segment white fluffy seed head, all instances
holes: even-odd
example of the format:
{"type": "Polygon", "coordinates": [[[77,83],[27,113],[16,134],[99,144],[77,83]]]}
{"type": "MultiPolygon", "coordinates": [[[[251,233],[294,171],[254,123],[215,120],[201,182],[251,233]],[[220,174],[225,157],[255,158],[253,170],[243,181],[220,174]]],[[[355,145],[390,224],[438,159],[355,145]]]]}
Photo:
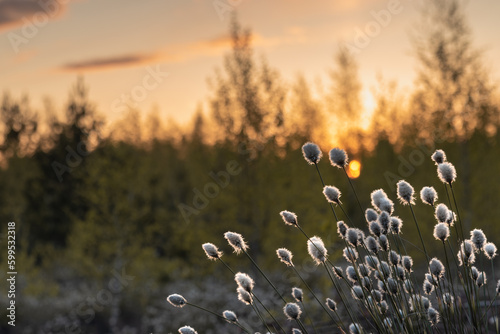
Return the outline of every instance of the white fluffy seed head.
{"type": "Polygon", "coordinates": [[[436,165],[440,164],[444,162],[446,162],[446,155],[444,151],[439,149],[432,154],[431,158],[436,164],[436,165]]]}
{"type": "Polygon", "coordinates": [[[376,211],[373,209],[370,208],[365,211],[365,218],[368,223],[373,222],[371,221],[376,221],[378,219],[378,215],[376,211]]]}
{"type": "Polygon", "coordinates": [[[382,233],[382,229],[380,225],[377,221],[372,221],[369,223],[369,227],[370,233],[377,237],[379,237],[382,233]]]}
{"type": "Polygon", "coordinates": [[[218,249],[214,244],[210,243],[204,243],[202,246],[202,247],[206,254],[209,260],[214,260],[214,261],[218,259],[222,256],[223,253],[220,251],[218,249]]]}
{"type": "Polygon", "coordinates": [[[305,159],[309,164],[313,165],[318,163],[322,157],[322,153],[318,145],[315,144],[311,142],[308,142],[302,146],[302,152],[305,159]]]}
{"type": "Polygon", "coordinates": [[[397,266],[400,262],[401,258],[402,257],[393,250],[391,250],[388,255],[388,261],[395,266],[397,266]]]}
{"type": "Polygon", "coordinates": [[[403,266],[407,272],[411,273],[413,264],[413,261],[411,257],[409,256],[403,256],[402,258],[402,262],[403,266]]]}
{"type": "Polygon", "coordinates": [[[378,222],[381,227],[382,231],[382,234],[386,234],[389,232],[391,220],[391,216],[386,212],[384,211],[379,215],[378,222]]]}
{"type": "Polygon", "coordinates": [[[377,270],[379,263],[379,259],[378,261],[377,257],[370,255],[366,255],[365,258],[365,262],[368,267],[374,270],[377,270]]]}
{"type": "Polygon", "coordinates": [[[359,234],[357,230],[353,228],[349,228],[346,233],[346,239],[351,245],[355,247],[358,246],[359,242],[359,234]]]}
{"type": "Polygon", "coordinates": [[[358,259],[358,252],[354,249],[350,247],[345,247],[343,250],[343,255],[348,262],[352,263],[358,259]]]}
{"type": "Polygon", "coordinates": [[[371,193],[371,202],[373,207],[382,212],[383,211],[387,212],[392,215],[393,209],[393,202],[389,199],[387,195],[384,191],[383,189],[379,189],[374,191],[371,193]]]}
{"type": "Polygon", "coordinates": [[[276,252],[278,257],[280,260],[280,261],[284,263],[288,266],[293,266],[293,264],[292,260],[293,256],[292,252],[285,248],[278,248],[276,252]]]}
{"type": "Polygon", "coordinates": [[[397,184],[397,192],[398,198],[401,202],[401,203],[405,205],[414,204],[414,188],[407,182],[403,180],[400,180],[397,184]]]}
{"type": "Polygon", "coordinates": [[[434,290],[434,285],[431,283],[426,279],[425,278],[423,285],[423,290],[425,294],[430,295],[434,290]]]}
{"type": "Polygon", "coordinates": [[[435,225],[433,236],[438,240],[442,241],[443,242],[447,240],[447,239],[450,235],[450,231],[448,225],[445,223],[439,223],[435,225]]]}
{"type": "Polygon", "coordinates": [[[481,272],[480,272],[477,279],[476,280],[476,284],[479,286],[477,287],[481,287],[487,283],[486,273],[483,271],[481,272]]]}
{"type": "Polygon", "coordinates": [[[433,308],[431,307],[430,306],[427,312],[428,316],[428,319],[432,326],[435,326],[439,321],[439,312],[433,308]]]}
{"type": "Polygon", "coordinates": [[[338,221],[337,224],[337,231],[339,235],[341,238],[345,238],[346,237],[346,233],[349,227],[342,221],[338,221]]]}
{"type": "Polygon", "coordinates": [[[297,218],[296,214],[295,213],[284,210],[285,211],[281,211],[280,214],[283,220],[287,225],[296,226],[298,225],[297,218]]]}
{"type": "Polygon", "coordinates": [[[187,303],[186,299],[182,296],[178,294],[172,294],[167,297],[167,301],[172,305],[175,307],[179,307],[180,308],[184,307],[187,303]]]}
{"type": "Polygon", "coordinates": [[[427,186],[422,188],[420,193],[420,197],[423,203],[433,206],[436,201],[437,201],[438,197],[436,190],[432,187],[427,187],[427,186]]]}
{"type": "Polygon", "coordinates": [[[308,251],[310,255],[316,263],[318,265],[326,261],[327,253],[327,251],[321,238],[316,236],[314,236],[307,241],[308,251]]]}
{"type": "Polygon", "coordinates": [[[292,295],[294,299],[298,302],[302,302],[303,300],[303,290],[299,288],[295,287],[292,290],[292,295]]]}
{"type": "Polygon", "coordinates": [[[443,277],[445,270],[444,266],[441,261],[436,258],[433,258],[429,263],[430,272],[433,276],[434,278],[438,280],[443,277]]]}
{"type": "Polygon", "coordinates": [[[355,323],[351,323],[349,326],[349,330],[350,334],[361,334],[362,332],[362,328],[359,324],[355,323]]]}
{"type": "Polygon", "coordinates": [[[333,148],[329,153],[330,163],[331,161],[332,166],[338,167],[339,168],[343,168],[347,166],[348,162],[348,158],[347,153],[343,150],[339,148],[333,148]]]}
{"type": "Polygon", "coordinates": [[[223,312],[223,316],[227,321],[231,323],[235,323],[238,322],[237,316],[236,315],[233,311],[227,310],[223,312]]]}
{"type": "Polygon", "coordinates": [[[242,287],[238,287],[237,289],[238,299],[239,300],[245,304],[249,305],[253,304],[253,299],[250,293],[249,293],[244,289],[242,287]]]}
{"type": "Polygon", "coordinates": [[[435,210],[435,218],[436,218],[438,222],[446,222],[449,217],[449,210],[447,206],[444,204],[442,203],[438,205],[435,210]]]}
{"type": "Polygon", "coordinates": [[[382,250],[387,251],[388,251],[389,247],[389,244],[388,239],[386,235],[381,235],[379,238],[379,243],[382,250]]]}
{"type": "Polygon", "coordinates": [[[444,183],[450,184],[456,180],[457,174],[455,168],[452,163],[447,162],[443,162],[445,163],[440,163],[438,166],[438,176],[440,180],[444,183]]]}
{"type": "Polygon", "coordinates": [[[491,260],[496,256],[497,249],[494,243],[489,242],[484,245],[484,252],[487,258],[491,260]]]}
{"type": "Polygon", "coordinates": [[[195,329],[189,326],[184,326],[180,328],[179,327],[178,332],[181,334],[197,334],[197,333],[195,329]]]}
{"type": "Polygon", "coordinates": [[[240,234],[233,232],[229,232],[229,231],[224,234],[224,237],[233,248],[236,253],[238,254],[243,251],[246,251],[248,248],[248,246],[244,240],[241,234],[240,234]]]}
{"type": "Polygon", "coordinates": [[[363,291],[361,287],[357,285],[354,285],[352,288],[352,295],[355,299],[362,300],[364,296],[363,291]]]}
{"type": "Polygon", "coordinates": [[[449,307],[451,307],[452,306],[454,301],[454,297],[449,293],[444,293],[443,296],[443,302],[449,307]]]}
{"type": "Polygon", "coordinates": [[[376,254],[378,253],[380,249],[380,245],[379,244],[375,238],[371,236],[369,236],[365,239],[365,243],[368,250],[373,253],[376,254]]]}
{"type": "Polygon", "coordinates": [[[334,273],[337,278],[342,279],[344,276],[343,272],[341,267],[336,266],[332,266],[334,267],[332,268],[334,273]]]}
{"type": "Polygon", "coordinates": [[[331,300],[333,299],[327,298],[326,300],[326,304],[328,308],[332,311],[335,311],[337,307],[335,301],[331,300]]]}
{"type": "Polygon", "coordinates": [[[457,254],[458,260],[459,260],[459,264],[461,267],[464,263],[469,264],[473,264],[475,261],[475,256],[474,251],[475,247],[473,243],[469,240],[466,240],[461,243],[460,248],[457,254]]]}
{"type": "Polygon", "coordinates": [[[247,292],[251,293],[254,287],[254,280],[248,275],[244,273],[240,272],[236,273],[234,278],[239,287],[243,288],[247,292]]]}
{"type": "Polygon", "coordinates": [[[356,273],[356,271],[353,266],[348,266],[346,269],[346,275],[349,280],[354,283],[358,281],[358,277],[356,273]]]}
{"type": "Polygon", "coordinates": [[[323,193],[328,202],[339,204],[341,204],[340,199],[341,193],[339,189],[333,186],[325,186],[323,189],[323,193]]]}
{"type": "Polygon", "coordinates": [[[284,313],[289,320],[297,320],[299,319],[302,312],[298,304],[294,303],[287,303],[283,309],[284,313]]]}
{"type": "Polygon", "coordinates": [[[399,234],[401,233],[402,225],[402,220],[398,217],[391,217],[390,222],[390,232],[395,234],[399,234]]]}
{"type": "Polygon", "coordinates": [[[479,229],[475,229],[470,232],[471,237],[470,239],[474,245],[477,252],[483,249],[484,246],[487,241],[486,237],[483,231],[479,229]]]}

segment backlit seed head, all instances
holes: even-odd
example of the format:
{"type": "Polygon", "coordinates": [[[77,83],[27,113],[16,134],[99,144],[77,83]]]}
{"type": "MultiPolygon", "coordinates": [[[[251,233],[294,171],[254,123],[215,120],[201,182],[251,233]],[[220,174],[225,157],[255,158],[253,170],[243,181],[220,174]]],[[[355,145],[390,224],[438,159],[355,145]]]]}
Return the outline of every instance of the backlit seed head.
{"type": "Polygon", "coordinates": [[[253,304],[253,299],[250,293],[249,293],[244,289],[242,287],[238,287],[237,290],[238,300],[239,300],[245,304],[249,305],[253,304]]]}
{"type": "Polygon", "coordinates": [[[439,164],[437,169],[438,171],[438,176],[440,180],[444,183],[450,184],[456,180],[457,174],[454,165],[448,162],[444,162],[439,164]]]}
{"type": "Polygon", "coordinates": [[[299,319],[302,312],[298,304],[294,303],[287,303],[283,309],[284,313],[289,320],[297,320],[299,319]]]}
{"type": "Polygon", "coordinates": [[[370,255],[366,255],[365,258],[365,262],[367,266],[373,270],[377,270],[379,263],[379,259],[378,261],[377,257],[370,255]]]}
{"type": "Polygon", "coordinates": [[[178,332],[181,334],[197,334],[196,330],[195,329],[189,326],[184,326],[180,328],[179,327],[178,332]]]}
{"type": "Polygon", "coordinates": [[[349,326],[349,328],[350,334],[360,334],[364,331],[362,331],[362,327],[359,324],[355,323],[351,323],[349,326]]]}
{"type": "Polygon", "coordinates": [[[474,229],[474,230],[470,232],[471,237],[470,239],[474,245],[476,250],[476,252],[478,252],[483,249],[484,246],[486,242],[487,242],[486,237],[482,230],[478,229],[474,229]]]}
{"type": "Polygon", "coordinates": [[[443,205],[442,203],[438,205],[435,210],[435,216],[438,222],[440,222],[445,223],[449,217],[449,211],[448,207],[444,204],[443,205]]]}
{"type": "Polygon", "coordinates": [[[329,153],[330,161],[332,165],[339,168],[343,168],[347,166],[348,162],[348,157],[345,151],[339,148],[333,148],[329,153]]]}
{"type": "Polygon", "coordinates": [[[459,261],[459,265],[462,267],[463,263],[469,264],[473,264],[475,261],[475,256],[474,251],[475,247],[473,243],[469,240],[466,240],[461,243],[459,253],[458,251],[457,256],[459,261]]]}
{"type": "Polygon", "coordinates": [[[425,293],[429,295],[434,291],[434,285],[427,280],[424,280],[423,287],[424,294],[425,293]]]}
{"type": "Polygon", "coordinates": [[[344,276],[343,272],[341,267],[335,266],[333,267],[333,271],[336,277],[340,279],[342,279],[344,276]]]}
{"type": "Polygon", "coordinates": [[[435,225],[433,236],[438,240],[442,241],[443,242],[447,240],[447,239],[450,235],[450,231],[448,225],[445,223],[439,223],[435,225]]]}
{"type": "Polygon", "coordinates": [[[379,238],[379,243],[382,250],[387,251],[389,250],[389,243],[387,238],[386,235],[381,235],[379,238]]]}
{"type": "Polygon", "coordinates": [[[390,215],[386,212],[384,211],[379,215],[378,222],[381,227],[382,231],[382,234],[387,234],[389,230],[391,221],[391,219],[390,215]]]}
{"type": "Polygon", "coordinates": [[[354,249],[350,247],[345,247],[343,251],[343,255],[346,259],[347,261],[352,263],[352,262],[357,260],[358,258],[358,252],[354,249]]]}
{"type": "Polygon", "coordinates": [[[380,309],[382,313],[383,314],[387,313],[388,309],[388,305],[386,301],[385,300],[380,303],[380,309]]]}
{"type": "Polygon", "coordinates": [[[397,265],[395,269],[397,277],[401,280],[404,280],[405,276],[405,272],[404,268],[400,265],[397,265]]]}
{"type": "Polygon", "coordinates": [[[187,303],[186,299],[182,296],[178,294],[172,294],[167,297],[167,301],[172,305],[175,307],[179,307],[180,308],[184,307],[187,303]]]}
{"type": "Polygon", "coordinates": [[[229,232],[229,231],[224,234],[224,237],[233,248],[235,253],[239,254],[240,252],[248,250],[248,246],[244,240],[241,234],[240,234],[233,232],[229,232]]]}
{"type": "Polygon", "coordinates": [[[436,258],[433,258],[429,263],[430,273],[438,280],[443,277],[445,270],[444,266],[441,261],[436,258]]]}
{"type": "Polygon", "coordinates": [[[390,267],[387,262],[383,261],[381,261],[379,265],[379,270],[380,272],[383,276],[383,278],[387,278],[391,276],[391,272],[390,267]]]}
{"type": "Polygon", "coordinates": [[[397,192],[398,198],[401,202],[401,203],[405,205],[414,204],[414,188],[407,182],[403,180],[400,180],[397,184],[397,192]]]}
{"type": "Polygon", "coordinates": [[[359,234],[357,230],[352,228],[349,228],[346,233],[346,239],[351,245],[355,247],[359,245],[359,234]]]}
{"type": "Polygon", "coordinates": [[[479,276],[479,272],[477,268],[474,266],[472,266],[471,269],[471,276],[475,282],[477,280],[479,276]]]}
{"type": "Polygon", "coordinates": [[[358,281],[358,277],[356,273],[356,271],[353,266],[348,266],[346,269],[346,275],[349,280],[354,283],[358,281]]]}
{"type": "Polygon", "coordinates": [[[486,273],[483,271],[481,272],[480,272],[476,281],[476,283],[478,287],[481,287],[487,283],[486,273]]]}
{"type": "Polygon", "coordinates": [[[305,159],[308,163],[312,165],[318,163],[322,157],[322,153],[319,147],[315,144],[311,142],[308,142],[302,146],[302,152],[305,159]]]}
{"type": "Polygon", "coordinates": [[[235,323],[238,322],[237,316],[236,315],[233,311],[227,310],[223,312],[223,316],[227,321],[231,323],[235,323]]]}
{"type": "Polygon", "coordinates": [[[302,289],[295,287],[292,290],[292,295],[297,302],[302,302],[303,300],[303,293],[302,289]]]}
{"type": "Polygon", "coordinates": [[[382,212],[383,211],[387,212],[392,215],[393,209],[393,202],[389,199],[387,195],[384,191],[383,189],[379,189],[374,191],[371,193],[371,202],[373,207],[382,212]]]}
{"type": "Polygon", "coordinates": [[[202,246],[202,247],[206,254],[209,260],[214,260],[214,261],[218,259],[222,256],[223,253],[220,251],[218,249],[214,244],[210,243],[204,243],[202,246]]]}
{"type": "Polygon", "coordinates": [[[340,199],[341,193],[339,189],[333,186],[325,186],[323,190],[323,193],[328,202],[339,204],[341,204],[340,199]]]}
{"type": "Polygon", "coordinates": [[[446,162],[446,155],[444,151],[439,149],[434,152],[431,157],[434,162],[438,165],[444,162],[446,162]]]}
{"type": "Polygon", "coordinates": [[[337,307],[335,301],[331,300],[333,299],[327,298],[326,300],[326,304],[328,308],[332,311],[335,311],[337,307]]]}
{"type": "Polygon", "coordinates": [[[365,217],[367,222],[369,223],[378,219],[378,215],[376,211],[370,208],[365,211],[365,217]]]}
{"type": "Polygon", "coordinates": [[[449,210],[448,218],[447,218],[446,222],[449,226],[453,226],[454,222],[456,221],[457,217],[455,213],[453,211],[449,210]]]}
{"type": "Polygon", "coordinates": [[[489,242],[484,245],[484,252],[487,258],[491,260],[496,256],[497,249],[494,243],[489,242]]]}
{"type": "Polygon", "coordinates": [[[398,217],[391,217],[390,228],[390,232],[395,234],[399,234],[401,233],[402,225],[402,220],[398,217]]]}
{"type": "Polygon", "coordinates": [[[345,238],[346,237],[346,233],[348,229],[349,228],[347,224],[346,224],[342,221],[338,221],[337,224],[337,231],[339,235],[341,238],[345,238]]]}
{"type": "Polygon", "coordinates": [[[238,286],[242,288],[246,291],[250,293],[251,293],[254,287],[254,280],[248,275],[244,273],[240,272],[239,272],[237,273],[236,273],[234,278],[238,286]]]}
{"type": "Polygon", "coordinates": [[[360,286],[356,285],[355,284],[352,288],[352,295],[355,299],[362,300],[364,296],[363,291],[363,290],[360,286]]]}
{"type": "Polygon", "coordinates": [[[434,277],[434,276],[429,273],[425,273],[424,276],[425,276],[425,280],[426,280],[435,286],[439,285],[438,284],[438,282],[434,277]]]}
{"type": "Polygon", "coordinates": [[[374,237],[370,236],[368,236],[365,240],[366,246],[369,251],[375,254],[376,254],[379,252],[380,246],[376,239],[374,237]]]}
{"type": "Polygon", "coordinates": [[[378,237],[381,235],[382,231],[382,229],[380,225],[377,221],[371,221],[369,224],[369,229],[371,234],[378,237]]]}
{"type": "Polygon", "coordinates": [[[427,312],[428,316],[428,319],[432,326],[434,326],[438,323],[440,318],[439,317],[439,312],[435,310],[436,309],[430,307],[427,312]]]}
{"type": "Polygon", "coordinates": [[[400,262],[401,258],[399,254],[398,255],[394,250],[390,251],[388,257],[388,261],[395,266],[397,266],[400,262]]]}
{"type": "Polygon", "coordinates": [[[296,226],[298,225],[297,218],[296,214],[285,210],[286,211],[281,211],[280,214],[281,215],[283,220],[287,225],[296,226]]]}
{"type": "Polygon", "coordinates": [[[276,252],[278,257],[280,260],[280,261],[284,263],[288,266],[293,266],[292,257],[293,259],[293,254],[288,249],[284,248],[278,248],[276,252]]]}
{"type": "Polygon", "coordinates": [[[371,295],[372,295],[376,302],[380,303],[382,300],[382,295],[380,291],[376,290],[371,290],[371,295]]]}
{"type": "Polygon", "coordinates": [[[370,275],[371,269],[367,266],[361,263],[362,264],[358,264],[358,272],[359,272],[361,276],[365,276],[366,277],[370,275]]]}
{"type": "Polygon", "coordinates": [[[321,238],[317,237],[318,236],[314,236],[307,241],[308,248],[308,252],[315,262],[318,265],[326,261],[327,253],[327,251],[321,238]]]}
{"type": "Polygon", "coordinates": [[[402,261],[403,266],[407,272],[411,273],[412,271],[413,261],[411,257],[409,256],[403,256],[402,261]]]}
{"type": "Polygon", "coordinates": [[[437,201],[438,197],[436,190],[432,187],[426,187],[428,186],[421,188],[420,196],[423,203],[433,206],[436,201],[437,201]]]}
{"type": "Polygon", "coordinates": [[[449,293],[444,293],[443,296],[443,302],[449,307],[451,307],[452,306],[454,301],[454,297],[449,293]]]}
{"type": "Polygon", "coordinates": [[[389,277],[387,280],[387,286],[390,293],[395,294],[398,292],[398,287],[397,283],[393,278],[389,277]]]}

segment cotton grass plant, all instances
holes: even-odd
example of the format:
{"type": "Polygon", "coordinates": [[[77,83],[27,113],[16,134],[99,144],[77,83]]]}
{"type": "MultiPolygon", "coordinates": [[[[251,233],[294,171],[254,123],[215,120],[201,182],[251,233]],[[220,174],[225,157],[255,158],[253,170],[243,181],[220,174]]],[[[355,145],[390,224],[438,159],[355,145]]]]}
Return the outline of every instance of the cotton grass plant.
{"type": "MultiPolygon", "coordinates": [[[[223,254],[215,244],[206,243],[201,246],[209,260],[220,262],[234,278],[236,295],[242,307],[250,307],[260,321],[257,325],[239,321],[236,310],[213,310],[191,303],[178,293],[168,296],[167,301],[176,308],[195,307],[234,326],[234,333],[253,333],[260,331],[271,333],[399,333],[499,333],[497,300],[500,293],[500,283],[495,276],[494,259],[497,255],[497,248],[480,229],[464,232],[453,185],[457,180],[457,172],[442,150],[435,151],[431,157],[437,167],[437,177],[444,185],[447,203],[438,203],[438,193],[433,186],[423,187],[419,194],[424,210],[436,220],[432,237],[424,238],[415,214],[417,208],[416,191],[408,181],[400,180],[397,184],[397,199],[409,209],[418,233],[427,268],[423,275],[415,272],[413,257],[407,250],[417,247],[402,237],[403,220],[395,215],[394,201],[380,188],[370,194],[372,208],[363,209],[355,189],[345,170],[349,160],[347,153],[336,147],[328,153],[331,165],[344,171],[366,223],[355,222],[350,219],[343,207],[340,188],[324,183],[318,164],[323,156],[318,146],[307,142],[301,149],[307,163],[314,165],[323,188],[323,195],[331,208],[339,241],[343,246],[342,254],[347,263],[344,267],[331,262],[328,249],[320,235],[310,236],[302,229],[297,214],[284,210],[279,213],[287,228],[297,228],[304,237],[303,251],[307,251],[316,266],[321,268],[333,288],[330,296],[324,297],[308,283],[294,263],[292,251],[282,247],[276,250],[277,262],[286,265],[280,269],[292,271],[300,280],[301,286],[290,286],[290,293],[282,294],[251,256],[251,250],[240,233],[226,232],[224,237],[237,256],[244,256],[257,270],[261,277],[257,281],[244,272],[235,272],[223,259],[223,254]],[[274,291],[276,308],[270,310],[255,293],[256,283],[269,285],[274,291]],[[426,243],[440,243],[445,257],[441,259],[427,251],[426,243]],[[489,262],[493,276],[490,280],[484,271],[489,262]],[[338,208],[348,222],[339,219],[338,208]],[[322,312],[306,312],[306,308],[322,312]]],[[[197,333],[192,327],[185,326],[178,329],[180,334],[197,333]]]]}

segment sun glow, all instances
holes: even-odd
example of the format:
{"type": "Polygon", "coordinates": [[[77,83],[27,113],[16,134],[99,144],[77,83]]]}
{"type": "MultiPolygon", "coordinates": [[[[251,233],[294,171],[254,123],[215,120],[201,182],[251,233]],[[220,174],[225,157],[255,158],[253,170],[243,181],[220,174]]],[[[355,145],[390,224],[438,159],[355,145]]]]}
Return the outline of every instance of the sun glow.
{"type": "Polygon", "coordinates": [[[356,160],[352,160],[349,164],[347,172],[348,172],[348,176],[352,179],[357,178],[360,176],[361,167],[361,163],[360,162],[356,160]]]}

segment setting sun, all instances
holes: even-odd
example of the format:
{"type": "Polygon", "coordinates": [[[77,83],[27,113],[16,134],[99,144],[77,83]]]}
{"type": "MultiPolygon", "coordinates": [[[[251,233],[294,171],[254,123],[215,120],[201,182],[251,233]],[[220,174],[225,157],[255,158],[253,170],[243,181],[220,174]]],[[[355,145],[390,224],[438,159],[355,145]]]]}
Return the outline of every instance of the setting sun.
{"type": "Polygon", "coordinates": [[[356,178],[360,176],[361,165],[359,161],[355,160],[352,160],[349,164],[347,172],[348,172],[348,176],[351,178],[356,178]]]}

